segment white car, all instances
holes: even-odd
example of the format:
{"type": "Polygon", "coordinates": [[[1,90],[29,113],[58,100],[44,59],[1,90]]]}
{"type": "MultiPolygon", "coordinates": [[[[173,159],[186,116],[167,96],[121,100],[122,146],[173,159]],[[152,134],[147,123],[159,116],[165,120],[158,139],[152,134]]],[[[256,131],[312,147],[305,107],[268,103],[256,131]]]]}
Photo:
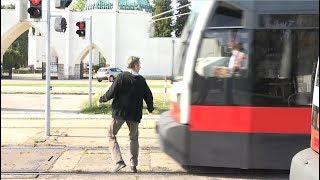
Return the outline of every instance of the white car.
{"type": "Polygon", "coordinates": [[[97,71],[97,72],[96,76],[99,83],[100,82],[103,80],[110,80],[108,81],[113,82],[114,80],[117,76],[119,74],[124,71],[122,71],[122,70],[118,68],[102,67],[97,71]]]}

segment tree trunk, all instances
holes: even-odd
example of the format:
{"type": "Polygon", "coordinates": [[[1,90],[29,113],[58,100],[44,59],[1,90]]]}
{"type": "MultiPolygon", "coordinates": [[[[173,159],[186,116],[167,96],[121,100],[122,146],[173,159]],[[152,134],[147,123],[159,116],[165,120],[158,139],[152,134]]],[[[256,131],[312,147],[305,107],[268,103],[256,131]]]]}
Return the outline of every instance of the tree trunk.
{"type": "Polygon", "coordinates": [[[12,79],[12,75],[13,71],[12,72],[12,67],[10,67],[9,70],[9,79],[12,79]]]}

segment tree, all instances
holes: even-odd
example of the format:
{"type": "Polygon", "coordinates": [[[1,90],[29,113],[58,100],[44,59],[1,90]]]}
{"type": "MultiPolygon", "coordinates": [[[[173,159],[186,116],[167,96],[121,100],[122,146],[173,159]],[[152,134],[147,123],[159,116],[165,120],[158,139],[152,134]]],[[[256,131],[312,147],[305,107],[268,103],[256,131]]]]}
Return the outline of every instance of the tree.
{"type": "MultiPolygon", "coordinates": [[[[171,37],[171,32],[173,31],[172,18],[167,18],[169,19],[159,20],[154,23],[154,31],[155,29],[154,36],[157,37],[171,37]]],[[[152,9],[153,9],[153,15],[156,15],[172,9],[171,5],[172,1],[170,0],[153,0],[153,3],[154,5],[152,9]]],[[[173,16],[173,14],[172,12],[162,15],[155,18],[156,19],[172,16],[173,16]]]]}
{"type": "Polygon", "coordinates": [[[15,4],[10,4],[8,5],[1,5],[1,9],[15,9],[15,4]]]}
{"type": "MultiPolygon", "coordinates": [[[[183,29],[188,19],[189,15],[181,15],[183,16],[178,16],[174,27],[175,31],[175,33],[176,37],[180,37],[183,29]]],[[[178,11],[176,15],[185,14],[183,13],[188,13],[192,10],[190,10],[189,6],[187,6],[183,8],[176,10],[178,11]]],[[[180,7],[190,3],[190,1],[188,0],[178,0],[178,7],[180,7]]]]}
{"type": "Polygon", "coordinates": [[[85,5],[87,1],[88,0],[76,0],[76,1],[73,5],[73,7],[72,5],[73,10],[78,11],[83,11],[85,7],[85,5]]]}
{"type": "Polygon", "coordinates": [[[19,67],[27,67],[28,61],[28,31],[27,31],[22,34],[13,42],[9,48],[10,48],[19,52],[20,56],[20,61],[18,62],[19,67]]]}
{"type": "Polygon", "coordinates": [[[11,48],[10,48],[4,53],[3,60],[4,58],[3,63],[3,69],[5,69],[9,71],[9,75],[11,78],[12,74],[12,69],[13,67],[17,69],[20,67],[19,63],[21,60],[21,56],[19,52],[18,51],[11,48]]]}

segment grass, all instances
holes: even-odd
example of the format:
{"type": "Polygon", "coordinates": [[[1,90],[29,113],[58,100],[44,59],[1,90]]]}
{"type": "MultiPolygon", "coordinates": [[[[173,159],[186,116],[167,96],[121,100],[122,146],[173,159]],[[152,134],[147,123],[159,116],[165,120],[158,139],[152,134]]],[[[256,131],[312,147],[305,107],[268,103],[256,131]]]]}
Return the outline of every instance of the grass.
{"type": "MultiPolygon", "coordinates": [[[[90,109],[88,101],[87,103],[86,101],[82,106],[81,111],[81,113],[90,114],[111,114],[112,111],[111,106],[112,101],[107,102],[105,103],[101,103],[101,105],[98,101],[100,96],[102,96],[102,94],[95,94],[93,97],[92,101],[92,106],[90,109]]],[[[161,94],[155,93],[157,94],[153,94],[154,100],[154,108],[155,108],[152,114],[162,114],[160,113],[167,111],[169,108],[168,94],[161,94]]],[[[143,114],[148,114],[146,109],[146,105],[144,104],[143,114]]]]}
{"type": "MultiPolygon", "coordinates": [[[[45,87],[46,83],[45,81],[34,81],[12,80],[1,80],[1,93],[6,94],[44,94],[46,91],[45,87]]],[[[50,84],[52,87],[51,94],[65,94],[84,95],[88,94],[89,89],[88,80],[52,80],[50,84]]],[[[164,92],[166,86],[168,90],[171,86],[169,81],[165,82],[164,80],[146,80],[152,92],[164,92]]],[[[92,83],[92,92],[96,94],[97,93],[103,93],[107,91],[111,84],[111,83],[106,81],[100,82],[93,80],[92,83]]]]}

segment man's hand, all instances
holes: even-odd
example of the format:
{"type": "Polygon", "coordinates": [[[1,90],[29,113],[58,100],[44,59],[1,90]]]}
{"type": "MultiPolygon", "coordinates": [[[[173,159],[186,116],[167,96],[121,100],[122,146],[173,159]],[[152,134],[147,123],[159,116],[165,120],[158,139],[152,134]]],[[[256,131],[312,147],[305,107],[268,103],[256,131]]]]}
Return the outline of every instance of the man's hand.
{"type": "Polygon", "coordinates": [[[153,112],[154,108],[153,107],[151,108],[147,108],[148,112],[151,113],[153,112]]]}
{"type": "Polygon", "coordinates": [[[99,103],[103,103],[104,102],[102,97],[99,98],[99,103]]]}

